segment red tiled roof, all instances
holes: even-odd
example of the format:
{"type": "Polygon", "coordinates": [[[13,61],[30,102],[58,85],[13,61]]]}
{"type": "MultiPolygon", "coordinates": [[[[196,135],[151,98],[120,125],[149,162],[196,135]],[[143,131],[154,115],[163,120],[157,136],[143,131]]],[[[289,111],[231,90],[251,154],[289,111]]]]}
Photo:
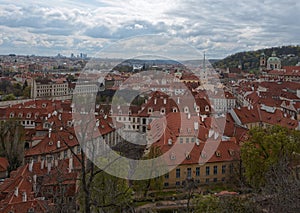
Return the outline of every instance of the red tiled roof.
{"type": "Polygon", "coordinates": [[[4,172],[8,170],[7,169],[9,165],[9,164],[7,159],[3,157],[0,157],[0,172],[4,172]]]}

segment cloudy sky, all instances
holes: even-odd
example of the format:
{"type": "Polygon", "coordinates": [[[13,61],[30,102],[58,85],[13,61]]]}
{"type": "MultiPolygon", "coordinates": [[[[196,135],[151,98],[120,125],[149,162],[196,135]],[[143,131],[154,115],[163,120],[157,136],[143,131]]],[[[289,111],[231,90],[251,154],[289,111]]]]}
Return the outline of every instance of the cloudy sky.
{"type": "Polygon", "coordinates": [[[16,53],[17,54],[54,55],[60,53],[69,57],[71,53],[78,54],[82,52],[92,56],[112,43],[121,39],[148,34],[162,34],[178,38],[201,51],[205,51],[209,58],[222,58],[230,54],[246,50],[253,50],[268,47],[295,44],[300,44],[300,4],[298,0],[241,0],[237,1],[229,0],[141,0],[87,0],[83,1],[73,0],[41,0],[37,1],[31,0],[0,0],[0,54],[16,53]]]}

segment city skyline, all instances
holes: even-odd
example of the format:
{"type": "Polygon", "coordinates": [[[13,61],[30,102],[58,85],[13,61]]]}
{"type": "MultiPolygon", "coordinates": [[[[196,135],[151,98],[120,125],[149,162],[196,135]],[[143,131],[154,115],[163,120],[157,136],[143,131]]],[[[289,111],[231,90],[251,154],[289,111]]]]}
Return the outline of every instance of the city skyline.
{"type": "Polygon", "coordinates": [[[243,0],[238,2],[226,1],[168,1],[162,2],[156,1],[133,1],[125,2],[121,1],[91,0],[83,2],[77,1],[67,1],[37,2],[28,0],[20,2],[13,2],[5,0],[0,0],[0,54],[8,54],[12,53],[24,55],[38,55],[53,56],[59,53],[70,57],[71,53],[85,53],[92,57],[102,49],[121,39],[138,36],[153,34],[162,34],[181,39],[188,44],[200,51],[205,51],[208,58],[223,58],[231,54],[242,51],[255,50],[272,46],[295,45],[300,43],[298,36],[300,29],[298,25],[300,4],[295,0],[274,2],[268,0],[261,2],[257,1],[247,2],[243,0]]]}

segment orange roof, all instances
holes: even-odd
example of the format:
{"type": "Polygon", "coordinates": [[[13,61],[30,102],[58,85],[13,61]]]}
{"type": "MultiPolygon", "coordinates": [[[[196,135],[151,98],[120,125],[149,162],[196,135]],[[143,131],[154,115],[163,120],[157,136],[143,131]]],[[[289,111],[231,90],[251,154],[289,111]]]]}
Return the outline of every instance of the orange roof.
{"type": "Polygon", "coordinates": [[[3,157],[0,157],[0,172],[4,172],[8,170],[7,169],[9,165],[9,164],[7,159],[3,157]]]}

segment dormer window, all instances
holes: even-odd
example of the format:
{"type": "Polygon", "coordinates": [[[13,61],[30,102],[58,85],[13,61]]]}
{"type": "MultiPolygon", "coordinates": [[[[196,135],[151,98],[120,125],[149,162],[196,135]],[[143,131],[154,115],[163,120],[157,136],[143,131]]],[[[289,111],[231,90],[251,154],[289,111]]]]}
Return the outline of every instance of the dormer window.
{"type": "Polygon", "coordinates": [[[173,112],[176,112],[174,113],[178,112],[177,108],[175,106],[173,109],[173,112]]]}
{"type": "Polygon", "coordinates": [[[176,158],[176,156],[174,152],[173,151],[170,155],[170,159],[173,160],[177,159],[176,158]]]}
{"type": "Polygon", "coordinates": [[[188,107],[184,107],[184,113],[189,113],[189,108],[188,107]]]}
{"type": "Polygon", "coordinates": [[[9,117],[12,118],[14,117],[14,113],[12,112],[11,112],[9,117]]]}
{"type": "Polygon", "coordinates": [[[27,113],[26,118],[30,118],[31,117],[31,113],[27,113]]]}
{"type": "Polygon", "coordinates": [[[196,112],[200,112],[200,107],[198,106],[196,106],[196,110],[195,108],[196,112]]]}
{"type": "Polygon", "coordinates": [[[220,151],[216,151],[215,154],[217,157],[221,157],[221,152],[220,151]]]}
{"type": "Polygon", "coordinates": [[[161,114],[165,114],[165,108],[161,108],[161,114]]]}
{"type": "Polygon", "coordinates": [[[185,156],[187,160],[191,159],[191,157],[190,153],[186,152],[185,155],[185,156]]]}
{"type": "Polygon", "coordinates": [[[148,112],[149,114],[153,112],[153,109],[152,108],[148,108],[148,112]]]}
{"type": "Polygon", "coordinates": [[[209,106],[207,104],[205,107],[205,111],[208,112],[209,110],[209,106]]]}
{"type": "Polygon", "coordinates": [[[230,156],[234,156],[235,153],[234,150],[230,149],[228,151],[230,155],[230,156]]]}
{"type": "Polygon", "coordinates": [[[23,116],[22,112],[21,114],[20,112],[18,115],[18,118],[22,118],[23,116]]]}
{"type": "Polygon", "coordinates": [[[204,160],[207,156],[205,152],[203,150],[201,153],[201,158],[204,158],[204,160]]]}

